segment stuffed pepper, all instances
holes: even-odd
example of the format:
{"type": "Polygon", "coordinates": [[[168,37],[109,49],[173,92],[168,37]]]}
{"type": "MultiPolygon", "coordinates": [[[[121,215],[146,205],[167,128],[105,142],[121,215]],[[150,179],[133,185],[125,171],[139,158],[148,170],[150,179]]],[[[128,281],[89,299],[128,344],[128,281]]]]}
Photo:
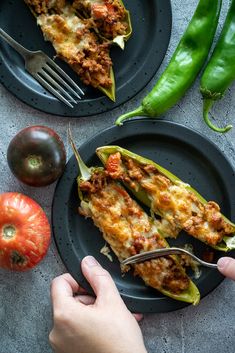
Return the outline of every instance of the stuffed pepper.
{"type": "Polygon", "coordinates": [[[40,27],[46,40],[51,42],[56,52],[57,56],[69,64],[72,69],[78,74],[83,83],[98,89],[108,96],[111,100],[115,101],[115,83],[112,65],[112,61],[110,57],[110,43],[101,39],[95,32],[91,22],[81,18],[77,15],[76,10],[71,2],[63,0],[45,0],[41,1],[35,0],[24,0],[37,19],[37,23],[40,27]]]}
{"type": "Polygon", "coordinates": [[[91,22],[96,32],[104,38],[115,43],[124,49],[125,41],[127,41],[131,35],[132,30],[129,11],[126,10],[122,1],[120,0],[74,0],[73,7],[77,10],[81,17],[85,18],[91,22]]]}
{"type": "MultiPolygon", "coordinates": [[[[79,212],[82,216],[91,218],[96,226],[99,228],[105,240],[109,245],[120,261],[138,253],[169,246],[167,242],[158,231],[158,222],[147,215],[137,202],[132,199],[122,185],[112,179],[103,168],[87,168],[81,159],[72,142],[73,147],[79,166],[80,174],[77,179],[80,202],[79,212]]],[[[134,275],[140,276],[146,284],[156,289],[165,295],[177,300],[195,304],[199,302],[200,298],[200,294],[197,288],[187,275],[176,256],[167,256],[133,265],[134,275]]],[[[126,266],[122,270],[127,272],[130,268],[126,266]]]]}
{"type": "Polygon", "coordinates": [[[162,218],[163,231],[165,235],[176,237],[182,229],[190,235],[218,250],[224,251],[228,251],[235,248],[235,225],[221,214],[219,205],[212,201],[207,202],[202,196],[189,185],[185,183],[168,171],[154,162],[117,146],[105,146],[97,149],[97,154],[106,167],[106,173],[114,180],[122,181],[134,194],[139,199],[152,209],[151,210],[162,218]]]}

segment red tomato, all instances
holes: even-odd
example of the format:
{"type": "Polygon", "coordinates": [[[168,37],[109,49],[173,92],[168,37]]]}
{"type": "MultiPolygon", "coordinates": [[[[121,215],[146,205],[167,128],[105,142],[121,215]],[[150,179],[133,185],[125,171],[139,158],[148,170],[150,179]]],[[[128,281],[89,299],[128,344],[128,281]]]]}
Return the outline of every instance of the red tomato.
{"type": "Polygon", "coordinates": [[[91,9],[92,13],[92,17],[94,17],[96,19],[105,19],[108,15],[108,10],[106,5],[98,4],[93,4],[91,9]]]}
{"type": "Polygon", "coordinates": [[[120,167],[121,160],[120,153],[116,153],[109,156],[108,159],[106,163],[106,167],[107,171],[111,174],[113,173],[117,173],[120,167]]]}
{"type": "Polygon", "coordinates": [[[0,194],[0,267],[12,270],[20,271],[24,271],[33,267],[40,262],[45,255],[48,249],[50,241],[50,226],[46,215],[40,206],[32,199],[20,193],[9,192],[7,193],[0,194]]]}

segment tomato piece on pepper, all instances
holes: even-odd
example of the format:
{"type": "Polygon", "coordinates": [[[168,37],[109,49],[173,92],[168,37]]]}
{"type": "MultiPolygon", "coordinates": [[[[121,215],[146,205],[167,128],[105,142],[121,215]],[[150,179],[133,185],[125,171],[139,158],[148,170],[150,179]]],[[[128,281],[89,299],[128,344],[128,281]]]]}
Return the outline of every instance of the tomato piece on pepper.
{"type": "Polygon", "coordinates": [[[121,158],[120,153],[114,153],[116,154],[111,154],[108,158],[106,165],[106,170],[107,170],[109,174],[116,173],[120,170],[121,166],[121,158]]]}
{"type": "Polygon", "coordinates": [[[115,14],[116,10],[115,12],[115,7],[112,5],[114,4],[108,3],[106,5],[109,15],[111,15],[115,14]]]}
{"type": "Polygon", "coordinates": [[[92,17],[95,19],[103,19],[107,17],[108,15],[108,9],[106,5],[98,4],[93,4],[91,8],[92,17]]]}
{"type": "Polygon", "coordinates": [[[7,269],[19,271],[24,271],[32,268],[40,262],[46,254],[50,243],[50,226],[46,214],[36,202],[27,196],[19,193],[10,192],[6,193],[0,194],[0,267],[7,269]]]}

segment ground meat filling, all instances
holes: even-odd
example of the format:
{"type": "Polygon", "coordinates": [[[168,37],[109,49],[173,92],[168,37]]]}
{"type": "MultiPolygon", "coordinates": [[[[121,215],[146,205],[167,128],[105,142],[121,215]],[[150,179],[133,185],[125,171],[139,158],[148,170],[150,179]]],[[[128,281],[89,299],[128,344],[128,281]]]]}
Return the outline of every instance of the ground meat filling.
{"type": "Polygon", "coordinates": [[[112,62],[109,53],[109,45],[104,43],[102,44],[98,43],[96,39],[92,34],[90,36],[89,46],[80,53],[78,52],[74,58],[68,60],[68,62],[74,70],[76,72],[86,85],[91,85],[96,88],[100,86],[106,88],[110,87],[112,84],[112,80],[110,77],[110,71],[112,66],[112,62]]]}
{"type": "Polygon", "coordinates": [[[187,276],[183,276],[181,271],[172,258],[168,257],[164,257],[148,261],[134,265],[135,274],[139,275],[139,276],[143,277],[145,276],[149,278],[148,282],[147,284],[152,287],[157,288],[160,286],[165,290],[169,290],[177,294],[178,294],[187,289],[189,285],[189,279],[187,276]],[[153,276],[155,270],[158,276],[153,276]]]}
{"type": "MultiPolygon", "coordinates": [[[[103,234],[104,238],[118,257],[120,261],[130,256],[143,252],[165,247],[168,246],[165,239],[161,237],[157,230],[157,226],[155,223],[129,195],[124,188],[120,186],[103,172],[98,172],[93,174],[89,181],[81,181],[79,187],[83,194],[84,198],[89,204],[89,208],[82,203],[79,212],[84,216],[92,218],[96,226],[100,229],[103,234]]],[[[166,290],[175,294],[179,294],[188,288],[190,282],[185,272],[173,256],[168,256],[162,258],[146,261],[140,264],[133,265],[134,273],[142,278],[146,284],[160,290],[166,290]]]]}
{"type": "Polygon", "coordinates": [[[54,12],[60,13],[61,9],[63,9],[66,5],[66,0],[25,0],[25,2],[33,11],[36,15],[47,14],[56,13],[54,12]]]}
{"type": "Polygon", "coordinates": [[[44,14],[48,13],[48,0],[25,0],[26,4],[30,7],[35,14],[44,14]]]}
{"type": "Polygon", "coordinates": [[[152,165],[146,165],[140,164],[128,157],[123,157],[119,152],[109,156],[106,166],[107,174],[114,179],[122,181],[130,185],[130,187],[137,191],[139,190],[140,186],[146,191],[151,201],[153,210],[161,216],[164,221],[162,225],[166,228],[162,229],[173,236],[177,236],[180,231],[184,230],[188,233],[196,238],[213,246],[219,244],[225,235],[232,235],[234,231],[233,227],[223,218],[218,205],[214,202],[210,201],[205,204],[200,201],[197,196],[187,189],[185,185],[181,182],[174,184],[167,177],[163,175],[152,165]]]}
{"type": "Polygon", "coordinates": [[[94,22],[94,27],[98,29],[101,34],[106,38],[111,40],[120,35],[125,35],[127,30],[126,15],[126,11],[124,7],[116,0],[110,0],[96,1],[96,2],[89,0],[76,0],[73,2],[73,6],[79,12],[87,18],[94,22]]]}

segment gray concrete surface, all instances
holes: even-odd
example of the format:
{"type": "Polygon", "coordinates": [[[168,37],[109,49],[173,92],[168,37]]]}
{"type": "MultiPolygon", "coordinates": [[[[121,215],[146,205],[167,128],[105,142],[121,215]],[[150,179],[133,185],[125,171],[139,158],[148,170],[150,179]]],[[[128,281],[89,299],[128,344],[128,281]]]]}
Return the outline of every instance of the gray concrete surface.
{"type": "MultiPolygon", "coordinates": [[[[233,353],[235,349],[235,302],[234,298],[235,290],[235,284],[226,279],[215,291],[202,300],[199,306],[191,307],[172,313],[147,315],[141,324],[147,348],[149,353],[187,353],[233,353]]],[[[57,118],[37,111],[23,104],[2,87],[0,87],[0,192],[13,191],[20,191],[32,197],[40,203],[50,218],[50,210],[55,184],[42,190],[20,185],[10,172],[6,162],[6,151],[9,141],[18,130],[33,124],[42,124],[54,128],[62,137],[66,144],[69,158],[71,152],[66,141],[66,129],[70,121],[78,144],[82,144],[88,138],[99,131],[111,125],[119,114],[137,105],[153,85],[156,79],[165,68],[174,49],[190,18],[197,3],[197,0],[173,0],[173,21],[172,36],[168,52],[160,69],[150,84],[136,97],[124,105],[106,114],[76,120],[68,118],[57,118]]],[[[44,261],[35,269],[27,273],[12,273],[0,270],[0,353],[46,353],[51,352],[48,342],[48,334],[52,325],[49,291],[50,283],[53,278],[66,271],[52,242],[48,255],[44,261]]],[[[201,118],[201,100],[197,81],[180,103],[165,115],[166,119],[176,121],[206,134],[210,139],[216,143],[235,166],[235,128],[226,135],[215,134],[204,125],[201,118]]],[[[227,122],[234,121],[235,101],[234,97],[235,87],[233,86],[227,93],[225,98],[216,105],[216,115],[227,122]]],[[[223,5],[221,19],[218,34],[229,2],[225,0],[223,5]]]]}

